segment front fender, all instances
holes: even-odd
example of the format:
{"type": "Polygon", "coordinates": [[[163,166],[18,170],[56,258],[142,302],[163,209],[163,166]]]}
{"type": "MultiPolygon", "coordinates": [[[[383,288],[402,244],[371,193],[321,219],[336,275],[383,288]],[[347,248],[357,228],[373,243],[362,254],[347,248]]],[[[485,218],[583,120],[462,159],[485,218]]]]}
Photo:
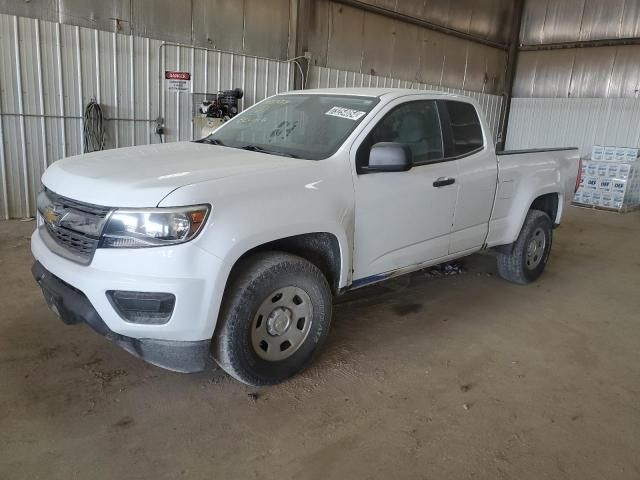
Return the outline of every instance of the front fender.
{"type": "Polygon", "coordinates": [[[208,203],[213,207],[203,231],[192,243],[222,260],[223,266],[213,279],[214,291],[209,305],[211,333],[215,329],[227,282],[232,269],[240,257],[250,250],[273,241],[297,235],[322,232],[334,235],[339,244],[341,265],[340,270],[339,289],[351,283],[354,218],[354,197],[350,171],[346,159],[337,155],[321,162],[300,160],[300,165],[283,171],[239,175],[188,185],[178,189],[161,201],[159,206],[176,206],[208,203]]]}
{"type": "Polygon", "coordinates": [[[341,288],[347,285],[351,282],[350,270],[351,260],[351,248],[347,233],[343,225],[315,224],[300,224],[283,227],[270,229],[266,229],[256,233],[247,231],[243,236],[228,249],[224,255],[219,257],[228,265],[233,266],[246,253],[263,245],[276,241],[300,235],[319,233],[327,233],[334,236],[337,240],[340,251],[340,275],[338,287],[341,288]]]}
{"type": "Polygon", "coordinates": [[[314,233],[329,233],[338,240],[341,262],[339,288],[350,284],[353,244],[354,216],[354,197],[350,171],[347,160],[338,155],[323,161],[310,161],[300,160],[300,167],[284,171],[243,175],[190,185],[178,189],[161,202],[161,206],[171,206],[207,203],[212,205],[212,210],[205,229],[195,241],[200,247],[223,260],[231,268],[241,256],[250,250],[270,242],[298,235],[314,233]]]}

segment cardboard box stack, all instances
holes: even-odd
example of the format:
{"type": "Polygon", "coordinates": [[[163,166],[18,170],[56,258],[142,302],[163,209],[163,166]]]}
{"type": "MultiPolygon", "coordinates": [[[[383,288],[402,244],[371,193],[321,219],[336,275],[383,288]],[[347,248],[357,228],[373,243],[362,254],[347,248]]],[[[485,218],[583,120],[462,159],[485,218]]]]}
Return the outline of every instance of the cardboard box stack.
{"type": "Polygon", "coordinates": [[[591,158],[583,160],[583,172],[578,190],[574,198],[574,203],[618,211],[625,211],[640,208],[640,148],[628,148],[593,146],[591,158]]]}

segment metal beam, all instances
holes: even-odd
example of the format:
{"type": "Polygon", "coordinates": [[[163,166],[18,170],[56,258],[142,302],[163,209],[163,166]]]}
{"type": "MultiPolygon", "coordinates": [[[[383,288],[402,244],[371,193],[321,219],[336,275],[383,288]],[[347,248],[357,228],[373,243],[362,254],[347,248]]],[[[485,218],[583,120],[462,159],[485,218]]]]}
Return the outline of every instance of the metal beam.
{"type": "Polygon", "coordinates": [[[332,1],[393,19],[418,26],[441,33],[463,39],[475,43],[507,51],[510,47],[504,44],[486,39],[464,32],[446,27],[418,18],[408,15],[386,8],[375,5],[358,0],[332,0],[332,1]]]}
{"type": "Polygon", "coordinates": [[[303,70],[308,72],[309,66],[309,60],[305,57],[305,53],[308,48],[308,32],[310,28],[310,20],[311,0],[290,0],[289,21],[289,34],[288,57],[297,59],[302,68],[298,70],[294,71],[294,89],[304,89],[306,86],[306,79],[303,70]]]}
{"type": "Polygon", "coordinates": [[[620,46],[633,45],[640,45],[640,38],[619,38],[615,39],[607,39],[557,43],[533,45],[520,45],[520,51],[545,51],[567,49],[586,48],[620,46]]]}
{"type": "Polygon", "coordinates": [[[519,41],[524,9],[524,0],[515,0],[512,20],[510,40],[505,77],[505,82],[506,90],[504,95],[505,101],[503,105],[502,120],[502,124],[498,140],[496,146],[496,151],[504,151],[507,137],[512,95],[515,82],[515,74],[517,65],[519,50],[519,41]]]}

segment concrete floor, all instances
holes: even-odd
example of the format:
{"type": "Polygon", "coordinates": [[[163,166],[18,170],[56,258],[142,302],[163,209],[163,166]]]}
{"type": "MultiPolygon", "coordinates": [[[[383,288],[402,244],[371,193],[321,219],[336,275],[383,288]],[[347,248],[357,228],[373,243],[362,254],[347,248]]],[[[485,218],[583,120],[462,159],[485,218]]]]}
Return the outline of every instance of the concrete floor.
{"type": "Polygon", "coordinates": [[[571,208],[567,223],[556,232],[554,250],[547,272],[537,284],[522,288],[497,279],[492,255],[477,255],[465,260],[466,273],[438,279],[423,272],[352,294],[340,300],[328,344],[316,364],[300,377],[282,386],[257,390],[235,383],[218,370],[189,376],[162,371],[137,360],[84,327],[66,327],[49,312],[29,272],[31,260],[27,239],[34,222],[0,222],[0,463],[1,479],[226,478],[382,479],[549,478],[640,479],[640,214],[618,215],[571,208]]]}

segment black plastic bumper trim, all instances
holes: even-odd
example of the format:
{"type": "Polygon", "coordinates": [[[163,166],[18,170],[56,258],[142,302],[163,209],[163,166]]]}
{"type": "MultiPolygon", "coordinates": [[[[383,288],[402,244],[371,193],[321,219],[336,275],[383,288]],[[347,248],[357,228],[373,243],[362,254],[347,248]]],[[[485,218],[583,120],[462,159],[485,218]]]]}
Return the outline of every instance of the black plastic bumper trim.
{"type": "Polygon", "coordinates": [[[169,370],[184,373],[192,373],[204,371],[208,360],[210,349],[210,341],[177,341],[137,338],[128,337],[112,331],[102,319],[86,296],[78,289],[65,282],[48,271],[40,262],[36,261],[32,268],[33,277],[42,289],[45,299],[49,305],[65,324],[70,325],[84,323],[91,327],[94,331],[110,340],[131,354],[152,364],[169,370]]]}

